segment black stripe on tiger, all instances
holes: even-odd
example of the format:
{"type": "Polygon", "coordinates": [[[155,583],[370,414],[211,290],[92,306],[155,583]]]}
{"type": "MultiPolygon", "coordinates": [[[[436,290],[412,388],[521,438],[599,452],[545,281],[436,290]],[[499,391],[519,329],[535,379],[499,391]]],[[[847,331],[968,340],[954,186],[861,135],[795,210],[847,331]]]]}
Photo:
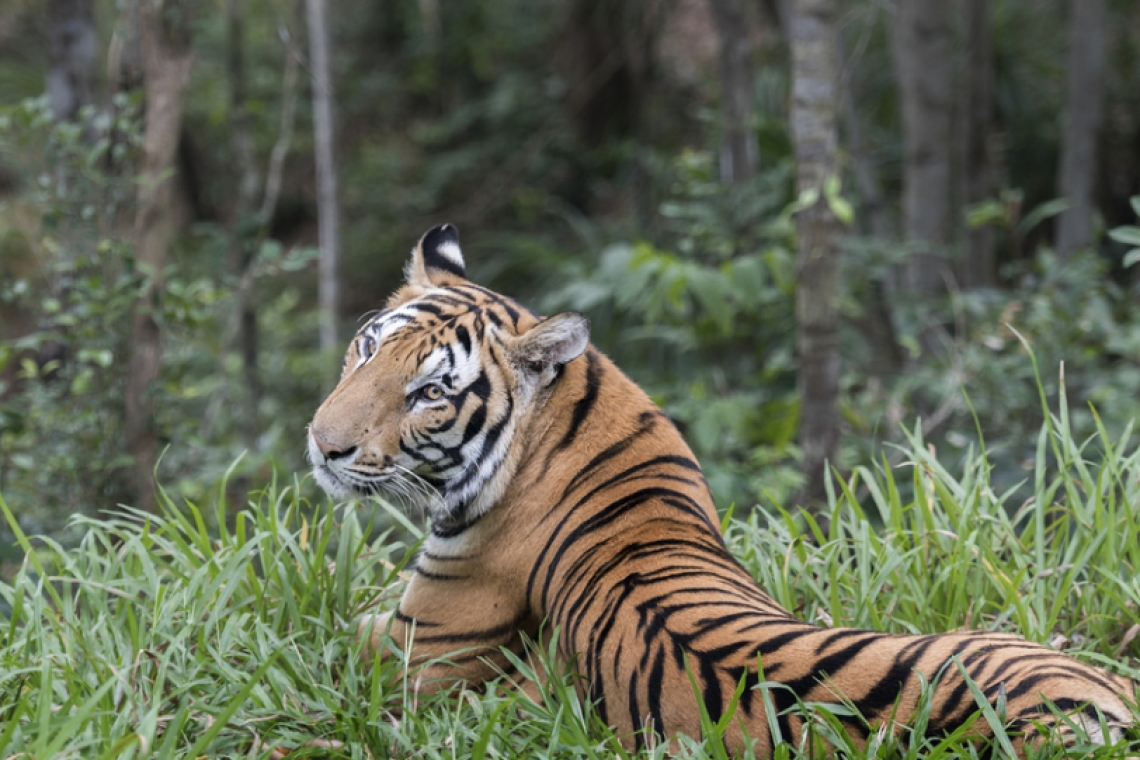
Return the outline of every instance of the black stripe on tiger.
{"type": "Polygon", "coordinates": [[[585,390],[582,396],[575,402],[569,428],[557,445],[548,455],[547,459],[548,463],[560,451],[573,444],[584,420],[590,415],[597,400],[601,385],[604,369],[593,351],[587,351],[586,356],[587,365],[585,383],[585,390]]]}

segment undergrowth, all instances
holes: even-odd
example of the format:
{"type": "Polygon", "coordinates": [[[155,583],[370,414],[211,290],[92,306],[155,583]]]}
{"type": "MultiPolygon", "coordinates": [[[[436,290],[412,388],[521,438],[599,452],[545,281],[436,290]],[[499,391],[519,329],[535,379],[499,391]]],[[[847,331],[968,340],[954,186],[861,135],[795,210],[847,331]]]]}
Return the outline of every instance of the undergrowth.
{"type": "MultiPolygon", "coordinates": [[[[368,662],[351,634],[354,619],[369,609],[394,606],[403,584],[402,565],[413,552],[421,529],[396,512],[309,503],[296,483],[272,482],[238,511],[225,504],[225,488],[209,510],[163,496],[160,516],[124,510],[100,519],[74,517],[86,537],[74,548],[23,535],[8,504],[0,505],[26,556],[13,578],[0,583],[0,758],[350,757],[354,758],[627,757],[614,735],[576,695],[569,675],[543,685],[543,702],[499,690],[416,694],[414,676],[397,654],[368,662]]],[[[911,435],[903,464],[859,468],[835,485],[826,534],[817,521],[774,508],[724,520],[729,546],[765,589],[800,616],[824,625],[849,625],[899,632],[933,632],[963,628],[1013,631],[1138,679],[1140,673],[1140,449],[1129,435],[1073,440],[1064,403],[1039,434],[1034,472],[1021,487],[1002,494],[991,489],[984,445],[951,474],[917,434],[911,435]]],[[[813,713],[810,750],[835,745],[849,758],[975,757],[987,751],[958,734],[936,741],[878,733],[861,749],[841,730],[848,706],[800,705],[813,713]]],[[[641,752],[641,756],[723,757],[721,725],[706,725],[703,740],[685,738],[641,752]]],[[[1096,752],[1099,757],[1136,756],[1139,736],[1096,752]]],[[[975,720],[1001,722],[988,704],[975,720]]],[[[798,749],[782,744],[778,757],[800,757],[798,749]]],[[[999,757],[1009,745],[1002,734],[995,745],[999,757]]],[[[1044,748],[1041,757],[1060,757],[1059,748],[1044,748]]]]}

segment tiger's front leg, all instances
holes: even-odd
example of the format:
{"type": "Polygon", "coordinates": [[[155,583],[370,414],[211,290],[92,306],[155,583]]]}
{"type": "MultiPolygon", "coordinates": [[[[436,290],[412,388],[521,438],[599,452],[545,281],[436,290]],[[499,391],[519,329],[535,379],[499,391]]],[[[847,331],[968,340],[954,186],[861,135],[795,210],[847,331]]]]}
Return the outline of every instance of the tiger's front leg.
{"type": "Polygon", "coordinates": [[[521,632],[527,628],[525,610],[494,590],[475,583],[463,583],[454,578],[435,578],[417,574],[411,579],[396,611],[363,616],[357,626],[356,638],[363,641],[363,656],[370,661],[377,653],[383,659],[388,646],[385,637],[408,654],[409,665],[417,669],[414,677],[417,691],[427,693],[458,684],[478,686],[501,675],[516,676],[514,669],[501,650],[506,648],[520,656],[524,650],[521,632]]]}

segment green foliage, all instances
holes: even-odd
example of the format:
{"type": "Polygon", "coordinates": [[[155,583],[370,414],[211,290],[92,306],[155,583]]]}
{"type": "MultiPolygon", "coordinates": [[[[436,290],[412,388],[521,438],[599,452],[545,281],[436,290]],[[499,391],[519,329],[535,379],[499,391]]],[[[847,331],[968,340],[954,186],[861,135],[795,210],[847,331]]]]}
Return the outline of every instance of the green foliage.
{"type": "MultiPolygon", "coordinates": [[[[362,611],[393,606],[403,586],[401,570],[413,547],[374,529],[366,511],[307,503],[298,484],[273,484],[250,495],[246,508],[231,512],[223,486],[212,510],[164,499],[160,516],[126,512],[102,519],[74,518],[85,538],[71,549],[49,538],[26,539],[4,501],[0,508],[27,555],[11,579],[0,582],[0,748],[6,755],[160,758],[227,756],[269,757],[273,750],[298,749],[298,756],[373,757],[377,756],[613,758],[630,756],[577,695],[569,676],[555,676],[539,687],[541,701],[500,689],[421,695],[397,648],[368,663],[350,632],[362,611]]],[[[859,467],[848,480],[836,481],[827,536],[810,518],[762,510],[728,524],[730,550],[778,601],[810,621],[898,632],[936,632],[964,627],[1013,631],[1069,651],[1081,660],[1140,677],[1140,476],[1140,449],[1129,434],[1112,440],[1102,431],[1085,443],[1074,437],[1064,401],[1039,435],[1032,483],[1021,491],[995,492],[984,452],[953,473],[932,456],[918,432],[910,437],[903,466],[859,467]],[[902,479],[912,481],[914,498],[903,497],[902,479]]],[[[922,738],[926,713],[920,710],[912,732],[874,733],[866,747],[857,747],[837,718],[852,715],[847,704],[799,705],[811,715],[806,753],[784,744],[776,756],[795,759],[834,745],[853,758],[973,758],[982,750],[960,732],[944,738],[922,738]]],[[[682,758],[723,757],[715,737],[727,724],[710,725],[705,741],[682,737],[671,749],[682,758]]],[[[1123,757],[1140,749],[1135,738],[1093,756],[1123,757]]],[[[553,673],[554,643],[532,655],[553,673]]],[[[515,659],[523,678],[533,674],[533,661],[515,659]]],[[[988,705],[982,720],[999,721],[1000,709],[988,705]]],[[[665,757],[664,743],[638,757],[665,757]]],[[[760,680],[764,698],[780,684],[760,680]]],[[[1044,748],[1036,757],[1059,757],[1058,748],[1044,748]]]]}
{"type": "MultiPolygon", "coordinates": [[[[447,219],[460,225],[473,279],[544,310],[588,310],[598,344],[658,400],[692,443],[721,505],[785,504],[799,486],[794,295],[796,285],[792,177],[786,110],[789,95],[787,49],[775,28],[754,27],[757,107],[753,130],[764,172],[750,184],[726,186],[717,171],[721,92],[714,27],[673,2],[474,0],[461,6],[399,0],[333,15],[345,248],[342,275],[345,323],[379,304],[398,282],[409,245],[430,225],[447,219]]],[[[823,192],[833,208],[865,231],[848,239],[843,276],[843,440],[838,465],[847,471],[900,441],[902,421],[918,415],[943,462],[961,462],[977,418],[990,450],[995,482],[1007,487],[1026,476],[1040,417],[1031,371],[1007,322],[1038,351],[1052,392],[1054,368],[1065,360],[1075,431],[1084,436],[1095,428],[1084,402],[1096,401],[1114,433],[1137,415],[1138,328],[1124,276],[1085,252],[1066,265],[1036,250],[1060,206],[1054,196],[1067,25],[1062,6],[994,0],[993,31],[999,198],[972,209],[972,223],[998,227],[1003,288],[914,303],[889,285],[909,248],[890,239],[903,160],[888,8],[881,3],[853,2],[842,22],[844,80],[853,102],[842,106],[845,147],[852,150],[823,192]],[[838,191],[864,190],[877,185],[878,209],[838,191]],[[885,369],[878,348],[897,341],[900,364],[885,369]],[[888,340],[875,343],[866,325],[890,325],[888,340]],[[872,210],[886,223],[869,235],[872,210]]],[[[134,270],[131,247],[138,103],[121,96],[72,125],[51,123],[43,98],[2,109],[0,130],[0,484],[31,526],[52,529],[74,510],[100,510],[126,499],[122,414],[128,314],[149,273],[134,270]]],[[[243,486],[301,464],[300,434],[338,360],[316,352],[313,195],[311,134],[304,84],[277,212],[255,235],[249,219],[232,218],[241,171],[233,151],[227,15],[204,4],[194,20],[195,67],[186,98],[179,181],[191,223],[170,257],[160,317],[165,347],[156,423],[166,452],[159,475],[180,493],[199,499],[241,450],[243,486]],[[253,291],[260,319],[260,401],[254,405],[236,344],[238,289],[253,291]],[[231,275],[231,253],[240,245],[256,253],[250,282],[231,275]]],[[[1097,198],[1116,247],[1103,252],[1128,266],[1140,256],[1122,188],[1135,188],[1137,52],[1133,7],[1112,4],[1105,150],[1111,170],[1097,198]]],[[[304,55],[303,17],[277,0],[243,2],[246,104],[259,172],[281,135],[282,72],[287,55],[304,55]]],[[[47,54],[44,4],[18,0],[0,18],[0,100],[13,104],[42,90],[47,54]]],[[[125,5],[96,0],[100,51],[123,42],[125,5]]],[[[965,45],[967,30],[955,27],[955,46],[965,45]]]]}
{"type": "Polygon", "coordinates": [[[765,492],[782,503],[799,482],[787,462],[796,455],[793,440],[798,422],[794,359],[794,228],[785,209],[791,199],[791,165],[783,162],[727,194],[715,176],[711,154],[687,151],[674,162],[660,166],[660,184],[671,191],[661,204],[663,227],[654,237],[668,242],[659,247],[648,241],[610,245],[594,260],[570,260],[562,266],[564,286],[553,291],[542,304],[547,311],[572,308],[590,312],[593,339],[639,382],[678,424],[700,460],[719,503],[755,504],[765,492]],[[783,467],[764,467],[782,461],[783,467]]]}
{"type": "MultiPolygon", "coordinates": [[[[1122,264],[1126,268],[1140,262],[1140,227],[1132,225],[1124,225],[1109,231],[1109,237],[1132,248],[1125,253],[1122,264]]],[[[1140,217],[1140,196],[1133,196],[1130,200],[1131,206],[1137,217],[1140,217]]]]}
{"type": "MultiPolygon", "coordinates": [[[[662,202],[662,247],[646,241],[608,245],[598,256],[573,259],[560,266],[561,282],[542,303],[545,311],[579,308],[591,314],[594,339],[666,409],[695,449],[720,505],[784,504],[799,483],[794,438],[799,424],[795,382],[794,305],[795,284],[789,165],[779,165],[762,173],[753,184],[725,193],[714,177],[709,153],[687,153],[663,170],[659,183],[672,191],[662,202]]],[[[1032,468],[1035,433],[1042,421],[1034,371],[1018,333],[1038,355],[1048,394],[1058,393],[1053,369],[1065,362],[1074,428],[1080,438],[1095,432],[1096,423],[1086,404],[1106,410],[1106,424],[1115,434],[1140,415],[1140,323],[1131,291],[1110,279],[1108,263],[1091,251],[1074,252],[1065,263],[1047,251],[1008,270],[1014,286],[1007,290],[956,291],[948,298],[892,298],[893,338],[909,351],[903,373],[883,376],[868,336],[854,327],[869,320],[864,310],[874,284],[890,281],[892,267],[908,253],[905,248],[863,238],[849,240],[842,284],[845,325],[841,347],[844,369],[842,405],[847,431],[839,466],[848,467],[877,458],[885,446],[900,441],[901,420],[921,415],[929,441],[948,462],[967,454],[968,432],[978,427],[988,444],[997,484],[1012,487],[1032,468]]],[[[1022,237],[1057,208],[1048,204],[1011,224],[1022,237]]]]}
{"type": "Polygon", "coordinates": [[[966,455],[971,437],[963,432],[977,428],[986,440],[996,483],[1005,489],[1026,477],[1033,467],[1035,433],[1044,418],[1035,391],[1038,384],[1035,365],[1026,355],[1029,348],[1035,354],[1045,392],[1054,397],[1063,391],[1071,407],[1074,436],[1081,440],[1096,432],[1098,423],[1090,405],[1104,412],[1104,425],[1115,435],[1140,418],[1140,321],[1130,289],[1116,284],[1108,275],[1108,262],[1092,252],[1074,252],[1065,263],[1047,250],[1014,271],[1016,285],[1007,291],[977,290],[954,293],[948,301],[898,304],[899,340],[919,350],[921,328],[935,324],[939,351],[921,354],[891,386],[853,386],[851,405],[859,414],[847,416],[854,431],[890,441],[899,419],[922,414],[927,437],[946,462],[966,455]]]}
{"type": "MultiPolygon", "coordinates": [[[[106,520],[75,519],[85,535],[78,547],[67,551],[48,538],[36,549],[21,534],[7,505],[2,508],[29,556],[10,586],[0,587],[6,607],[0,686],[0,708],[10,729],[3,752],[53,756],[65,749],[92,757],[197,757],[208,747],[212,756],[259,750],[268,730],[276,742],[335,734],[339,720],[362,727],[367,721],[352,695],[371,693],[375,677],[361,670],[352,640],[342,632],[343,624],[396,578],[398,568],[386,559],[404,551],[384,536],[373,545],[351,511],[342,521],[304,502],[294,488],[274,488],[252,496],[252,506],[228,524],[224,497],[214,515],[205,515],[191,504],[179,510],[166,498],[160,517],[128,512],[106,520]],[[211,517],[218,533],[205,532],[211,517]],[[345,696],[328,699],[339,688],[345,696]]],[[[366,736],[378,743],[384,731],[373,728],[366,736]]],[[[400,698],[395,693],[386,709],[394,709],[400,698]]]]}
{"type": "Polygon", "coordinates": [[[963,627],[1014,632],[1034,640],[1075,648],[1100,665],[1130,652],[1122,672],[1140,676],[1140,651],[1127,631],[1140,621],[1140,517],[1134,508],[1140,496],[1140,451],[1129,433],[1116,442],[1099,437],[1083,446],[1072,438],[1064,410],[1041,433],[1031,484],[1003,492],[994,489],[986,456],[971,453],[960,475],[951,474],[929,451],[919,432],[911,433],[904,466],[858,467],[849,481],[838,483],[828,534],[793,514],[759,512],[731,525],[728,544],[776,600],[810,621],[905,633],[928,632],[963,627]],[[915,497],[906,500],[900,474],[906,473],[915,497]]]}
{"type": "MultiPolygon", "coordinates": [[[[17,338],[0,342],[0,363],[12,367],[0,383],[0,482],[15,498],[69,512],[80,509],[91,495],[115,503],[122,499],[121,470],[128,462],[119,446],[130,313],[148,274],[136,271],[118,232],[129,213],[134,191],[130,170],[140,139],[137,102],[125,97],[117,99],[115,117],[85,112],[83,124],[54,123],[44,98],[0,110],[0,147],[6,155],[20,156],[29,189],[19,203],[0,211],[0,234],[19,239],[26,261],[10,264],[12,276],[0,280],[0,302],[9,313],[30,321],[32,329],[17,338]]],[[[27,519],[43,520],[51,510],[30,510],[27,519]]]]}
{"type": "Polygon", "coordinates": [[[277,468],[292,472],[304,467],[302,435],[332,368],[339,366],[339,357],[323,355],[317,347],[317,314],[302,305],[305,284],[297,271],[310,266],[316,250],[299,247],[286,252],[272,239],[262,246],[247,273],[257,298],[259,354],[258,373],[262,387],[258,405],[252,404],[243,362],[237,349],[238,319],[238,288],[233,277],[221,273],[228,237],[221,234],[202,244],[195,259],[185,258],[171,272],[180,275],[168,281],[164,313],[177,315],[166,322],[161,399],[157,420],[164,443],[171,443],[160,464],[159,475],[184,497],[201,499],[239,454],[245,453],[238,470],[244,484],[261,481],[277,468]]]}
{"type": "MultiPolygon", "coordinates": [[[[131,316],[146,282],[157,273],[137,270],[129,242],[134,216],[136,153],[141,137],[136,100],[118,98],[116,120],[86,113],[88,127],[53,122],[44,99],[29,100],[0,112],[0,146],[7,155],[21,155],[23,175],[36,178],[29,192],[0,212],[0,239],[17,239],[28,261],[5,257],[14,276],[0,280],[0,305],[25,323],[15,339],[0,334],[0,484],[20,509],[21,519],[38,530],[60,526],[69,514],[105,508],[128,500],[127,475],[131,460],[125,449],[123,423],[131,316]]],[[[198,499],[247,448],[240,473],[269,473],[272,463],[289,470],[302,467],[302,451],[295,444],[335,360],[316,351],[316,313],[300,306],[303,284],[297,273],[310,265],[316,252],[305,246],[286,250],[274,239],[263,241],[242,284],[225,271],[231,236],[217,226],[202,224],[182,249],[173,252],[154,317],[163,333],[162,383],[150,391],[156,399],[156,427],[161,442],[179,441],[162,460],[158,473],[187,497],[198,499]],[[248,288],[260,297],[262,398],[256,407],[249,406],[245,375],[235,349],[239,289],[248,288]]]]}

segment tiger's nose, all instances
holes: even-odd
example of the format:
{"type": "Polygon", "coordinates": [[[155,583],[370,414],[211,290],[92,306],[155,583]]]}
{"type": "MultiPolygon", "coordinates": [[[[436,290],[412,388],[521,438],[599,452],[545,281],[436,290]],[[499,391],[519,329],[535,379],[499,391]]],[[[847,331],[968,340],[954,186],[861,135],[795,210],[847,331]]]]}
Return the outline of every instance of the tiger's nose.
{"type": "Polygon", "coordinates": [[[355,452],[356,446],[345,448],[328,441],[316,430],[310,430],[311,434],[318,449],[326,460],[334,460],[348,456],[355,452]]]}

